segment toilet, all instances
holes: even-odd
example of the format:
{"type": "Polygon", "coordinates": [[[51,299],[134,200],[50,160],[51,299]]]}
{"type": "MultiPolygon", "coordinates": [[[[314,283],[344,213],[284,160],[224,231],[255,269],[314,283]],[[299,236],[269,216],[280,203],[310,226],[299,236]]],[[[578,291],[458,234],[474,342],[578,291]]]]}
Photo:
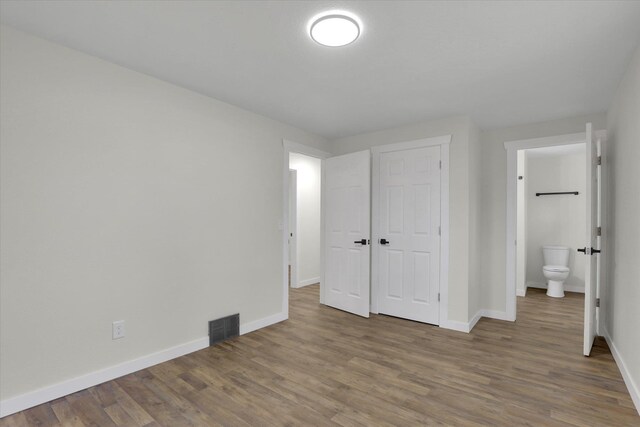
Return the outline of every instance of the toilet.
{"type": "Polygon", "coordinates": [[[570,250],[568,247],[547,245],[542,247],[544,260],[543,273],[544,276],[547,280],[547,296],[558,298],[564,297],[564,281],[568,278],[570,271],[568,267],[569,255],[570,250]]]}

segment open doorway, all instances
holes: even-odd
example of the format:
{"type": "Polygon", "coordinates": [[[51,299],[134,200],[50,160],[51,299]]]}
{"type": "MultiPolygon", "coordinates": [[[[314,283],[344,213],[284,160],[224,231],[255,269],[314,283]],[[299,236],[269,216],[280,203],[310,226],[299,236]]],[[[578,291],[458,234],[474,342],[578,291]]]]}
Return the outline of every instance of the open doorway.
{"type": "Polygon", "coordinates": [[[520,320],[530,323],[544,323],[546,333],[572,345],[578,351],[582,348],[583,332],[586,258],[576,250],[584,244],[586,221],[586,143],[572,144],[517,150],[517,204],[516,277],[517,311],[520,320]],[[543,320],[538,316],[544,312],[543,320]]]}
{"type": "MultiPolygon", "coordinates": [[[[322,210],[322,190],[324,171],[324,161],[330,154],[312,147],[283,139],[283,153],[282,172],[283,182],[282,219],[279,223],[279,227],[282,232],[282,276],[283,280],[282,307],[282,314],[285,319],[289,317],[290,289],[302,287],[322,282],[324,261],[321,248],[323,243],[322,229],[324,220],[322,210]]],[[[322,302],[322,294],[319,301],[322,302]]]]}
{"type": "Polygon", "coordinates": [[[299,153],[289,153],[289,160],[289,283],[289,287],[297,288],[320,283],[321,256],[321,159],[299,153]]]}
{"type": "Polygon", "coordinates": [[[585,143],[573,144],[518,150],[517,217],[516,263],[517,277],[516,291],[518,296],[526,297],[528,289],[544,289],[549,298],[564,298],[566,292],[585,293],[585,258],[575,250],[583,245],[586,220],[585,204],[586,178],[585,164],[586,160],[585,143]]]}
{"type": "Polygon", "coordinates": [[[372,176],[372,152],[368,150],[330,157],[328,153],[284,140],[283,187],[283,251],[284,313],[288,315],[289,294],[297,295],[312,288],[290,292],[294,288],[319,283],[319,299],[322,304],[364,317],[369,317],[369,313],[382,313],[438,325],[452,329],[462,329],[453,322],[449,322],[447,314],[448,278],[448,210],[449,146],[451,135],[376,147],[373,151],[373,172],[372,176]],[[313,212],[320,215],[320,248],[319,280],[314,274],[302,274],[302,216],[304,188],[302,169],[295,162],[320,162],[320,209],[313,212]],[[406,298],[402,297],[403,306],[393,311],[379,302],[383,298],[394,299],[400,288],[404,289],[403,276],[407,277],[406,298]],[[372,272],[390,271],[394,275],[383,274],[382,284],[370,281],[371,247],[378,256],[372,272]],[[404,210],[412,213],[409,228],[397,227],[404,210]],[[407,197],[398,198],[397,184],[390,178],[402,180],[402,191],[406,185],[407,197]],[[399,279],[392,282],[393,290],[384,279],[392,276],[399,279]],[[410,255],[403,257],[405,249],[410,255]]]}
{"type": "Polygon", "coordinates": [[[516,320],[517,295],[524,296],[533,290],[545,304],[557,304],[570,291],[583,300],[583,316],[576,312],[574,317],[582,321],[583,339],[583,354],[588,356],[598,331],[598,321],[601,317],[599,299],[605,270],[599,254],[605,245],[606,233],[602,233],[606,225],[604,194],[601,189],[606,187],[602,170],[606,162],[606,131],[594,131],[589,122],[585,132],[581,133],[525,140],[504,142],[507,153],[506,289],[506,320],[516,320]]]}

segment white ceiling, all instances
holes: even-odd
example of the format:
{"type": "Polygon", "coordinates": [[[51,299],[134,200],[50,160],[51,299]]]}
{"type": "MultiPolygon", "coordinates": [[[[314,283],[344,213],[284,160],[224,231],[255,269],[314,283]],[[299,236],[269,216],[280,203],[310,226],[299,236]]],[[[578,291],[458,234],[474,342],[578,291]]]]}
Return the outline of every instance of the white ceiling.
{"type": "Polygon", "coordinates": [[[640,36],[640,2],[431,2],[259,1],[253,2],[44,1],[1,1],[1,22],[133,69],[330,138],[334,138],[452,115],[469,115],[484,129],[605,111],[640,36]],[[305,32],[308,19],[323,10],[346,9],[360,16],[364,26],[360,39],[345,48],[329,48],[316,45],[305,32]]]}

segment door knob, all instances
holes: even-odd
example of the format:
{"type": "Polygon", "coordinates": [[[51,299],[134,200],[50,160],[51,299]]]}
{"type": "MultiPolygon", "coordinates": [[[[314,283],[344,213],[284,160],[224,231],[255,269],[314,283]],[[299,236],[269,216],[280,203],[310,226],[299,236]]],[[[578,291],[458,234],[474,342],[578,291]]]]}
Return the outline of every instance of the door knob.
{"type": "Polygon", "coordinates": [[[584,247],[586,248],[577,249],[578,252],[581,252],[585,254],[586,255],[592,255],[601,253],[601,250],[592,248],[588,248],[584,247]]]}
{"type": "Polygon", "coordinates": [[[387,240],[383,238],[379,240],[379,243],[383,245],[387,245],[391,243],[387,240]]]}
{"type": "Polygon", "coordinates": [[[367,244],[367,240],[365,239],[360,239],[362,240],[354,241],[355,245],[356,244],[366,245],[367,244]]]}

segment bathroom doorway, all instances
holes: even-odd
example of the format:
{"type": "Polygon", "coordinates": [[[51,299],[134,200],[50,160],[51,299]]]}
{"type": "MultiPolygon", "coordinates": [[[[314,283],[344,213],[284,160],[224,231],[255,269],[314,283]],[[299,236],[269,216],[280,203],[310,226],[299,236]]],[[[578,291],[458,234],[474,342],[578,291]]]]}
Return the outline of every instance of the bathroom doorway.
{"type": "Polygon", "coordinates": [[[583,301],[583,355],[589,355],[598,328],[600,278],[604,276],[604,264],[599,256],[606,234],[602,232],[605,216],[602,188],[602,166],[606,161],[604,147],[606,135],[604,131],[594,131],[588,123],[585,133],[527,140],[506,142],[507,156],[507,240],[506,279],[507,319],[516,321],[516,304],[524,301],[531,292],[539,302],[558,309],[567,296],[583,301]]]}
{"type": "Polygon", "coordinates": [[[586,225],[585,197],[586,185],[586,143],[573,144],[518,150],[516,269],[517,273],[516,292],[517,296],[526,298],[527,290],[531,288],[544,289],[550,298],[563,298],[566,292],[585,293],[585,257],[575,250],[584,244],[584,232],[586,225]]]}

